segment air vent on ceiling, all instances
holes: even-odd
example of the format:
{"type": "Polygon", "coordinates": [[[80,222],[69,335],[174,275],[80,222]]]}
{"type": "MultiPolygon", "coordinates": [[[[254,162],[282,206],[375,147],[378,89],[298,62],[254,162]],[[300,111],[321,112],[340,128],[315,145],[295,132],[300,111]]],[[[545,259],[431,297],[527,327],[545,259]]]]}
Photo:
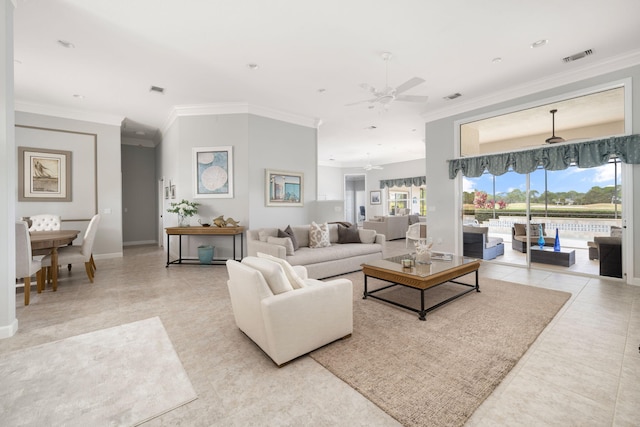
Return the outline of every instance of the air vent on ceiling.
{"type": "Polygon", "coordinates": [[[459,93],[455,93],[444,97],[443,99],[448,100],[452,100],[457,98],[461,96],[463,96],[459,93]]]}
{"type": "Polygon", "coordinates": [[[583,58],[589,55],[593,54],[593,53],[592,49],[589,49],[582,52],[577,53],[573,55],[563,58],[564,63],[565,62],[570,62],[578,60],[583,58]]]}
{"type": "Polygon", "coordinates": [[[151,92],[155,92],[158,93],[163,94],[165,89],[161,87],[153,86],[151,86],[150,89],[151,92]]]}

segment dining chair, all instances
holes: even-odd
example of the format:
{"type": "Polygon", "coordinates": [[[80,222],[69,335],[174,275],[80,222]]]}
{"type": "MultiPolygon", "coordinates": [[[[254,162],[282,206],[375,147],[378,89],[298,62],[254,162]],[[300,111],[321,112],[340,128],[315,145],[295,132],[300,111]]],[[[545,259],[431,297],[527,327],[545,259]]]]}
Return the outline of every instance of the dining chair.
{"type": "Polygon", "coordinates": [[[29,306],[30,298],[31,276],[36,273],[37,289],[38,293],[42,292],[43,284],[42,264],[40,260],[34,260],[32,254],[31,244],[28,225],[25,221],[17,221],[15,228],[16,251],[15,255],[16,259],[16,277],[24,279],[24,304],[29,306]]]}
{"type": "Polygon", "coordinates": [[[61,226],[61,218],[59,215],[49,214],[40,214],[29,217],[32,222],[31,226],[29,227],[29,231],[45,231],[60,230],[61,226]]]}
{"type": "MultiPolygon", "coordinates": [[[[87,275],[91,283],[93,283],[95,269],[92,254],[92,250],[100,218],[100,214],[95,214],[91,220],[88,226],[83,239],[82,245],[78,246],[67,246],[63,247],[58,250],[58,263],[62,265],[67,264],[84,263],[87,275]]],[[[51,267],[51,256],[48,255],[43,258],[42,263],[42,267],[51,267]]]]}

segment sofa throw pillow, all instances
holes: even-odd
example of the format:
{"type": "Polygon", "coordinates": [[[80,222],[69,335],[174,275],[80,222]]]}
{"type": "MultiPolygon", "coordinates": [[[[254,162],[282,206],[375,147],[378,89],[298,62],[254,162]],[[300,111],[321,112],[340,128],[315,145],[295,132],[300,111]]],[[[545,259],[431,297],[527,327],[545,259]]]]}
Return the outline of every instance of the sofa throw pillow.
{"type": "Polygon", "coordinates": [[[331,246],[329,228],[327,223],[319,225],[313,221],[310,226],[309,233],[309,248],[318,248],[327,247],[331,246]]]}
{"type": "Polygon", "coordinates": [[[286,251],[286,255],[293,255],[294,253],[294,249],[293,244],[291,240],[291,238],[287,237],[275,237],[269,236],[267,240],[267,243],[282,246],[284,246],[286,251]]]}
{"type": "Polygon", "coordinates": [[[284,231],[279,229],[277,237],[283,238],[284,237],[288,237],[291,239],[293,246],[294,251],[299,249],[299,246],[296,238],[292,229],[290,225],[288,225],[286,229],[284,231]]]}
{"type": "Polygon", "coordinates": [[[250,256],[243,259],[241,263],[260,271],[272,292],[276,295],[293,290],[293,288],[287,278],[281,265],[271,260],[250,256]]]}
{"type": "Polygon", "coordinates": [[[265,253],[257,252],[257,257],[267,259],[277,263],[281,265],[288,280],[293,289],[300,289],[306,287],[306,286],[303,280],[296,272],[293,268],[290,263],[285,260],[265,253]]]}
{"type": "Polygon", "coordinates": [[[338,223],[338,243],[342,244],[351,243],[361,243],[360,234],[359,236],[358,228],[356,224],[351,225],[350,227],[346,227],[338,223]]]}
{"type": "Polygon", "coordinates": [[[372,244],[376,241],[377,235],[376,231],[371,229],[359,229],[358,232],[361,243],[368,244],[372,244]]]}

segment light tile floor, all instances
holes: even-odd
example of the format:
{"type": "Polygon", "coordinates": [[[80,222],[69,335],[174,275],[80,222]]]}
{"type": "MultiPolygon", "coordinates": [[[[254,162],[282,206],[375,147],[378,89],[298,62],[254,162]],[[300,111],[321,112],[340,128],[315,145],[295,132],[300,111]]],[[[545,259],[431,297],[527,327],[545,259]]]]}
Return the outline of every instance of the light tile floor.
{"type": "MultiPolygon", "coordinates": [[[[279,369],[235,327],[226,290],[226,270],[224,266],[166,266],[163,250],[151,246],[125,247],[123,259],[97,260],[96,282],[90,285],[83,270],[74,269],[70,276],[63,268],[58,292],[32,293],[31,304],[24,308],[22,292],[15,295],[20,330],[14,337],[0,341],[0,354],[46,342],[154,316],[160,317],[199,396],[197,400],[150,422],[145,425],[234,426],[256,425],[371,426],[396,426],[397,422],[310,358],[304,357],[279,369]]],[[[467,422],[468,426],[639,426],[640,413],[640,288],[611,281],[550,271],[532,270],[485,262],[480,269],[480,276],[572,292],[571,298],[505,379],[467,422]]],[[[388,242],[389,256],[404,253],[404,240],[388,242]]]]}

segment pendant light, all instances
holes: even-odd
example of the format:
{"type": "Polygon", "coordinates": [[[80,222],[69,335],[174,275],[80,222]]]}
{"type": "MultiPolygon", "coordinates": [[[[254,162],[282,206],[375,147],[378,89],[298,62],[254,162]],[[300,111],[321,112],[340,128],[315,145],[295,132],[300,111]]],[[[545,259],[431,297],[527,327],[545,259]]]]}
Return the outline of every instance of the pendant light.
{"type": "Polygon", "coordinates": [[[552,115],[552,136],[544,141],[548,144],[550,144],[557,143],[566,141],[561,137],[557,136],[555,136],[555,114],[557,111],[557,109],[554,109],[549,111],[552,115]]]}

